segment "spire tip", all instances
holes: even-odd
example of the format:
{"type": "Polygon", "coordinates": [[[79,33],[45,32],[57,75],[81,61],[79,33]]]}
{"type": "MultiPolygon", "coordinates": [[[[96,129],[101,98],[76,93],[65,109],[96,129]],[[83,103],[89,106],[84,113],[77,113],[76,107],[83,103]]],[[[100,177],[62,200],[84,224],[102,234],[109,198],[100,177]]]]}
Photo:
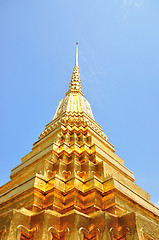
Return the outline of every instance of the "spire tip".
{"type": "Polygon", "coordinates": [[[75,67],[78,67],[78,41],[76,41],[76,50],[75,63],[75,67]]]}

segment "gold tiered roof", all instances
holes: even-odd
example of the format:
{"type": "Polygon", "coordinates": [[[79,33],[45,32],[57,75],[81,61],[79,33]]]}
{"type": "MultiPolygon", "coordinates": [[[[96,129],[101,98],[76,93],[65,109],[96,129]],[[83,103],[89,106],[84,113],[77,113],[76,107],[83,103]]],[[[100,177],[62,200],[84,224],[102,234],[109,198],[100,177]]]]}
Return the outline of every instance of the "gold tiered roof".
{"type": "Polygon", "coordinates": [[[32,151],[22,158],[22,163],[13,169],[10,176],[11,180],[0,188],[0,239],[15,240],[13,239],[24,240],[31,239],[44,240],[55,240],[59,239],[64,240],[138,240],[142,239],[155,240],[159,240],[159,209],[150,202],[150,195],[134,183],[134,175],[129,169],[124,166],[124,161],[115,154],[114,146],[108,140],[101,127],[94,119],[89,102],[85,98],[81,88],[81,82],[78,63],[78,42],[76,45],[76,52],[75,65],[69,88],[65,98],[60,101],[53,120],[47,125],[45,129],[40,135],[38,141],[33,144],[32,151]]]}

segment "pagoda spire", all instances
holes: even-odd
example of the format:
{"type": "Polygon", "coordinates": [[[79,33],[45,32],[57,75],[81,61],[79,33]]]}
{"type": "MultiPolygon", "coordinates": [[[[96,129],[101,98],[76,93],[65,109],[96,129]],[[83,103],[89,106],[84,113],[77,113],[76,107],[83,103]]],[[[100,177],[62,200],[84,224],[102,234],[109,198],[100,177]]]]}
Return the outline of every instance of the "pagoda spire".
{"type": "Polygon", "coordinates": [[[81,81],[79,68],[78,61],[78,40],[76,43],[76,47],[75,62],[75,68],[74,66],[72,77],[70,83],[69,89],[67,93],[66,94],[66,95],[70,93],[71,92],[79,92],[83,94],[82,92],[81,85],[81,81]]]}
{"type": "Polygon", "coordinates": [[[66,94],[65,98],[64,98],[59,102],[58,107],[55,114],[53,119],[55,119],[61,115],[65,113],[74,114],[76,113],[77,114],[85,113],[86,114],[94,120],[93,114],[89,102],[86,100],[82,91],[81,85],[81,81],[79,68],[78,61],[78,40],[76,43],[75,61],[75,65],[73,71],[72,77],[70,83],[68,92],[66,94]]]}

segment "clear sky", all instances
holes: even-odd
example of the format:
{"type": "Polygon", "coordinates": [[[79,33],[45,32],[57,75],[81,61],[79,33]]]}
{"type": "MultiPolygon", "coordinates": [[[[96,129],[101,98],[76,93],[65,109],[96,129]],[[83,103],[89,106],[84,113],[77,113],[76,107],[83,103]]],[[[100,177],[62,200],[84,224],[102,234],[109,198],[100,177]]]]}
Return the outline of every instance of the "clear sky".
{"type": "Polygon", "coordinates": [[[136,184],[152,195],[151,200],[159,206],[159,123],[159,0],[152,0],[68,0],[0,0],[0,107],[1,111],[0,126],[1,131],[0,138],[0,185],[7,183],[12,168],[21,163],[21,158],[29,152],[33,144],[44,129],[46,124],[52,120],[59,101],[64,97],[69,85],[74,65],[75,49],[75,41],[79,40],[79,61],[83,92],[91,104],[95,119],[102,127],[110,142],[115,145],[117,154],[125,161],[125,166],[135,173],[136,184]]]}

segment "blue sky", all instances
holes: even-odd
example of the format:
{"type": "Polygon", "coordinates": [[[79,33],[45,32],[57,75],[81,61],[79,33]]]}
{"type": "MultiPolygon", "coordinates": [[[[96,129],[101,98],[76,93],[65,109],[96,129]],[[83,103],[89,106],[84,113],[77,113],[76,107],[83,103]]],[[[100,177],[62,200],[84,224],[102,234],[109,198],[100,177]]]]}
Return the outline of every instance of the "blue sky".
{"type": "Polygon", "coordinates": [[[151,201],[159,205],[159,193],[158,189],[159,181],[158,174],[159,170],[159,110],[158,106],[159,96],[159,0],[143,0],[82,0],[78,1],[74,0],[67,1],[63,0],[14,0],[0,0],[0,103],[1,113],[0,124],[1,128],[0,141],[1,161],[0,176],[0,185],[7,183],[12,168],[21,163],[21,158],[31,151],[31,147],[45,127],[53,118],[59,100],[63,98],[68,88],[74,66],[75,42],[79,40],[79,61],[83,92],[91,104],[96,121],[101,125],[110,142],[115,145],[117,154],[125,161],[125,166],[134,172],[137,184],[152,195],[151,201]]]}

